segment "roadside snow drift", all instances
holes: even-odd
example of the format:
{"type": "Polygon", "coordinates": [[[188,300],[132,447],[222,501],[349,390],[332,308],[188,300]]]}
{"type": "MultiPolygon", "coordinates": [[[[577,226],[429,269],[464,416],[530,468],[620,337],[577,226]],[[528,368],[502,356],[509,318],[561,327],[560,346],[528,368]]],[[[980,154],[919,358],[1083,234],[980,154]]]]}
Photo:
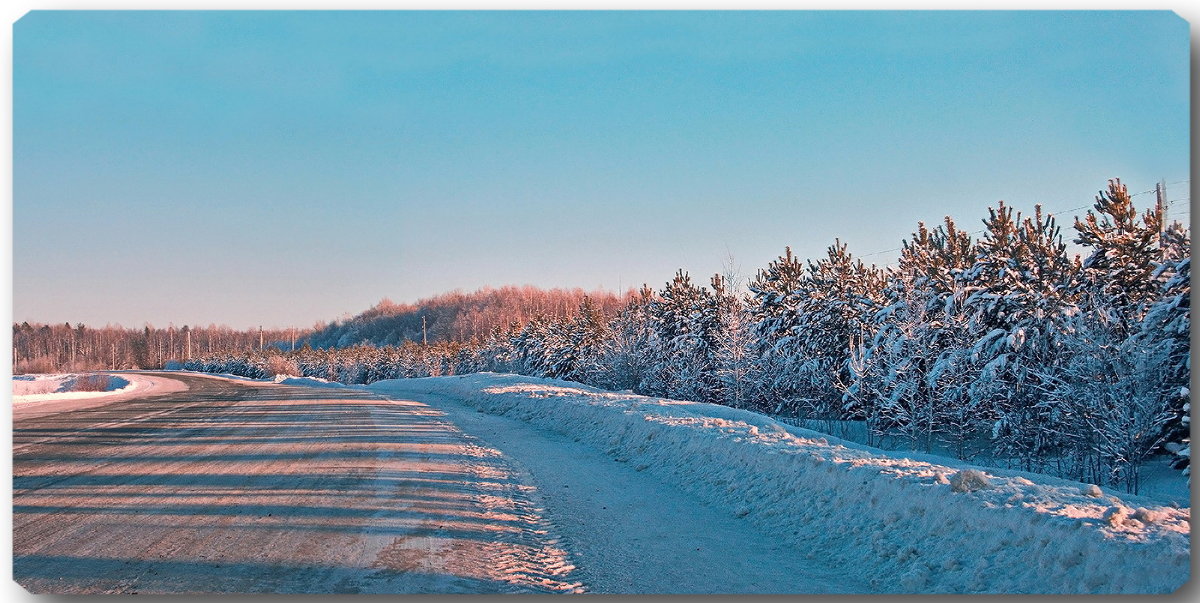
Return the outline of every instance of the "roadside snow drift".
{"type": "Polygon", "coordinates": [[[116,374],[105,373],[93,374],[19,375],[13,377],[13,417],[26,419],[33,417],[94,407],[139,397],[184,391],[189,388],[184,382],[150,373],[129,371],[116,374]]]}
{"type": "Polygon", "coordinates": [[[13,394],[15,403],[49,400],[78,399],[111,395],[117,392],[131,391],[135,387],[129,380],[116,375],[96,374],[41,374],[37,375],[18,375],[13,377],[13,394]]]}
{"type": "Polygon", "coordinates": [[[304,377],[292,375],[282,374],[266,378],[255,378],[225,373],[210,373],[195,371],[173,369],[169,372],[176,372],[213,378],[217,378],[237,381],[249,385],[285,385],[332,388],[348,388],[345,384],[315,377],[304,377]]]}
{"type": "Polygon", "coordinates": [[[808,552],[859,569],[877,593],[1155,593],[1175,591],[1189,579],[1189,510],[1163,506],[1144,498],[1115,495],[1092,486],[1045,476],[972,467],[948,459],[907,458],[782,424],[758,414],[720,406],[608,392],[571,382],[487,373],[461,376],[381,381],[366,388],[393,396],[440,395],[462,400],[484,412],[515,417],[594,445],[617,459],[667,479],[808,552]]]}

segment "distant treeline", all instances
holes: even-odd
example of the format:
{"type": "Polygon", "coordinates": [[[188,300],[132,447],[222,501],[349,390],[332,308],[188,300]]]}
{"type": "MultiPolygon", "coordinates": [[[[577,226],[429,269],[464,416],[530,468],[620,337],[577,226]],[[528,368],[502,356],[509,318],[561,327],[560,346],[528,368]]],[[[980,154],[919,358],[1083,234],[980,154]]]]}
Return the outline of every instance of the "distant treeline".
{"type": "Polygon", "coordinates": [[[138,329],[110,325],[100,328],[88,327],[80,323],[73,326],[68,323],[51,325],[23,322],[13,324],[13,374],[66,372],[95,370],[148,369],[163,368],[167,362],[203,355],[244,353],[259,347],[260,343],[290,348],[291,337],[305,335],[302,331],[280,330],[235,330],[225,326],[210,325],[205,327],[190,326],[159,328],[148,326],[138,329]]]}
{"type": "Polygon", "coordinates": [[[244,355],[260,348],[283,351],[301,347],[342,348],[357,345],[386,346],[407,342],[452,343],[479,342],[498,330],[519,329],[535,317],[566,320],[576,315],[585,297],[603,317],[614,317],[631,294],[621,295],[612,292],[508,286],[495,289],[487,288],[470,293],[454,292],[431,297],[412,304],[396,304],[387,299],[353,318],[303,330],[295,329],[238,330],[218,325],[134,329],[111,325],[100,328],[69,324],[13,323],[13,374],[126,369],[159,369],[173,361],[181,362],[198,357],[244,355]]]}
{"type": "MultiPolygon", "coordinates": [[[[612,300],[581,299],[574,311],[529,308],[522,320],[494,320],[487,336],[417,345],[419,318],[410,310],[377,313],[405,317],[404,345],[298,350],[290,354],[215,354],[187,363],[188,368],[261,377],[286,372],[361,384],[382,379],[490,370],[567,379],[615,390],[718,403],[811,421],[850,422],[865,425],[870,442],[901,440],[914,449],[946,450],[965,459],[987,456],[1026,470],[1054,473],[1079,480],[1138,488],[1140,468],[1151,454],[1172,453],[1179,467],[1188,467],[1190,407],[1190,232],[1182,224],[1165,224],[1161,205],[1139,213],[1124,185],[1113,180],[1085,216],[1074,223],[1075,241],[1086,249],[1083,257],[1070,256],[1056,219],[1039,209],[1026,217],[1003,204],[989,210],[978,240],[949,220],[931,229],[922,224],[904,244],[897,267],[866,266],[838,242],[820,259],[804,261],[787,251],[755,276],[746,295],[719,274],[705,287],[681,271],[659,291],[645,287],[612,313],[612,300]]],[[[313,339],[322,343],[385,342],[345,324],[336,338],[313,339]]],[[[385,325],[365,316],[350,322],[363,325],[385,325]]]]}
{"type": "Polygon", "coordinates": [[[315,348],[347,347],[364,344],[379,346],[396,345],[406,342],[463,342],[480,341],[496,331],[522,326],[535,317],[568,319],[575,315],[584,298],[590,299],[593,306],[602,316],[613,317],[630,296],[604,291],[587,292],[581,289],[555,289],[545,290],[530,286],[506,286],[499,288],[486,288],[470,293],[454,292],[423,299],[412,304],[398,304],[386,299],[358,316],[320,328],[302,340],[315,348]]]}

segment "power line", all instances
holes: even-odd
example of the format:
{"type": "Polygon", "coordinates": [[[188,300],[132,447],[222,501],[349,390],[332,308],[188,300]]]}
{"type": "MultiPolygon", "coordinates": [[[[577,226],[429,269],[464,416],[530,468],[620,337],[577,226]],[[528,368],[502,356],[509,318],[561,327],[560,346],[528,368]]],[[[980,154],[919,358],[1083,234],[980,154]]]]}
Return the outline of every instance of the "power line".
{"type": "MultiPolygon", "coordinates": [[[[1077,207],[1050,212],[1046,212],[1046,215],[1053,216],[1064,213],[1089,208],[1094,206],[1094,202],[1077,207]]],[[[903,246],[864,254],[860,254],[856,257],[864,258],[903,250],[903,246]]],[[[1157,192],[1157,188],[1129,194],[1130,198],[1142,195],[1157,192]]],[[[987,228],[967,233],[970,236],[981,234],[985,232],[987,228]]],[[[1188,183],[1191,179],[1187,179],[1167,184],[1167,186],[1177,184],[1188,183]]],[[[1184,198],[1167,203],[1171,204],[1180,201],[1185,201],[1189,199],[1184,198]]]]}
{"type": "MultiPolygon", "coordinates": [[[[899,251],[903,250],[903,247],[897,247],[897,248],[863,254],[858,254],[860,258],[873,256],[891,252],[899,251]]],[[[1055,212],[1046,212],[1046,215],[1050,216],[1054,216],[1061,213],[1068,212],[1091,207],[1091,203],[1086,205],[1068,209],[1053,211],[1055,212]]],[[[986,228],[966,233],[970,236],[981,234],[986,232],[986,228]]],[[[1147,192],[1154,192],[1152,189],[1147,192]]],[[[1140,195],[1145,193],[1136,193],[1140,195]]]]}
{"type": "Polygon", "coordinates": [[[863,254],[859,254],[858,258],[863,258],[890,252],[899,251],[903,249],[903,247],[898,247],[900,248],[891,249],[880,251],[863,254]]]}

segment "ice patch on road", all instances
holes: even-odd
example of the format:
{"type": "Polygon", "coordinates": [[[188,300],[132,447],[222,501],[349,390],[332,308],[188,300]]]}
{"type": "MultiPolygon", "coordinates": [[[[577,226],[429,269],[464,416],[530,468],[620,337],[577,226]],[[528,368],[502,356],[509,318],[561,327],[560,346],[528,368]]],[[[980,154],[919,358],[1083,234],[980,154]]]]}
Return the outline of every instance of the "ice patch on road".
{"type": "Polygon", "coordinates": [[[1171,592],[1188,581],[1190,510],[1161,505],[1150,499],[1101,491],[1098,497],[1087,485],[1040,475],[975,467],[948,459],[908,458],[777,422],[763,415],[710,404],[681,402],[599,390],[571,382],[487,373],[463,376],[381,381],[366,388],[396,397],[418,392],[454,396],[483,411],[516,418],[574,437],[672,482],[798,546],[860,571],[877,592],[1089,593],[1121,592],[1132,593],[1171,592]]]}

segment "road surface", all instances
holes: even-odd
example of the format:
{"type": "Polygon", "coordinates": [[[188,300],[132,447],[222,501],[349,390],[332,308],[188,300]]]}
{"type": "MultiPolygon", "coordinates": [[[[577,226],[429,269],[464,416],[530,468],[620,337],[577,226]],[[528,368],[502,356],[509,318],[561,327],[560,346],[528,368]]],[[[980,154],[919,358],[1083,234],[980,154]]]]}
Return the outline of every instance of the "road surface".
{"type": "Polygon", "coordinates": [[[13,573],[18,583],[34,593],[179,593],[264,592],[408,593],[415,592],[863,592],[861,586],[837,569],[820,566],[820,552],[792,550],[744,521],[580,444],[511,419],[481,415],[446,399],[390,400],[359,390],[258,384],[172,373],[159,375],[184,382],[189,388],[72,410],[23,407],[14,412],[13,573]]]}

